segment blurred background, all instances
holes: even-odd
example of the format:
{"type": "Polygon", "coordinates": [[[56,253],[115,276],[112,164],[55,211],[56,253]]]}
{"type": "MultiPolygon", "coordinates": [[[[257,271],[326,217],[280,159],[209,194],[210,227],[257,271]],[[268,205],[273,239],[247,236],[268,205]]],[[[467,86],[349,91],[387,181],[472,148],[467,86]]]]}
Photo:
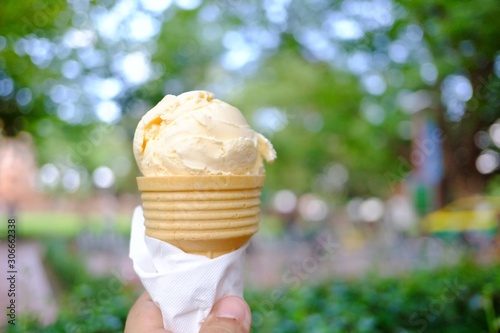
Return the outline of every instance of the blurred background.
{"type": "MultiPolygon", "coordinates": [[[[255,332],[497,332],[500,328],[500,67],[500,6],[496,0],[478,2],[365,0],[321,0],[209,1],[195,0],[5,1],[0,12],[0,244],[2,271],[7,272],[7,219],[17,220],[17,326],[7,325],[7,316],[0,317],[8,332],[122,332],[125,318],[141,287],[127,254],[132,212],[141,200],[134,180],[139,173],[131,152],[133,132],[142,115],[166,95],[192,90],[208,90],[241,110],[253,128],[272,140],[279,160],[268,166],[260,230],[249,247],[246,265],[246,297],[252,307],[255,332]]],[[[0,304],[8,304],[7,292],[2,289],[0,304]]]]}

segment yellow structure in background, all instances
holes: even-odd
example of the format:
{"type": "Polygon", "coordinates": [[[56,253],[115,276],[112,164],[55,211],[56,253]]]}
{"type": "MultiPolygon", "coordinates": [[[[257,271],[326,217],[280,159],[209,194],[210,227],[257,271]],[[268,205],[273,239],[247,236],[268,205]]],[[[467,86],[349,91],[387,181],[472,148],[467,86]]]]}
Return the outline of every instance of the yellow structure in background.
{"type": "Polygon", "coordinates": [[[443,208],[426,216],[423,221],[423,230],[427,233],[435,234],[440,233],[471,232],[476,231],[492,233],[493,234],[497,232],[500,222],[500,197],[473,196],[456,200],[443,208]]]}

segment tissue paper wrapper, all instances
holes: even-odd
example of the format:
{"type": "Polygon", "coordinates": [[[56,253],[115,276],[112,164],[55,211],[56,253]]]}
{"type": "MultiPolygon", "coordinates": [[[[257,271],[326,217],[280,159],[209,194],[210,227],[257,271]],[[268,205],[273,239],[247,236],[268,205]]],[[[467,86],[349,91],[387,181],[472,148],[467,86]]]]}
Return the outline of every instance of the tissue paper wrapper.
{"type": "Polygon", "coordinates": [[[134,269],[153,300],[160,307],[163,317],[164,327],[174,333],[197,333],[216,301],[224,296],[232,295],[243,296],[243,261],[246,245],[237,250],[213,259],[198,255],[188,254],[173,246],[157,239],[146,236],[145,232],[143,212],[141,207],[137,207],[134,212],[132,223],[130,250],[130,257],[133,261],[134,269]]]}

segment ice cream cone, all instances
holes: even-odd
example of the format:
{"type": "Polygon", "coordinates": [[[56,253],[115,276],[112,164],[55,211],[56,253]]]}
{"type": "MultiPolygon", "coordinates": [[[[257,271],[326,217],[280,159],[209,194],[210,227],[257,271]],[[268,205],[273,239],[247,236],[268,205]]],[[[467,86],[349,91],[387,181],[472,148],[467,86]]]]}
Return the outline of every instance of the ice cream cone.
{"type": "Polygon", "coordinates": [[[169,243],[188,253],[202,255],[212,258],[234,251],[247,242],[258,229],[260,206],[260,196],[265,177],[261,175],[255,176],[232,175],[228,176],[181,176],[137,177],[138,188],[142,193],[143,208],[145,221],[146,235],[169,243]]]}

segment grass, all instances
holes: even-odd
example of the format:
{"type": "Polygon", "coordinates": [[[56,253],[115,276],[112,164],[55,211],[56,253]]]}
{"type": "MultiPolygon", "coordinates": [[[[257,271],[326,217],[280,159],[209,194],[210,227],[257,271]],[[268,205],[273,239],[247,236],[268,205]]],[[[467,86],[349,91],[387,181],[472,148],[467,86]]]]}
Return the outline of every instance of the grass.
{"type": "MultiPolygon", "coordinates": [[[[86,228],[96,232],[104,231],[106,223],[105,218],[97,214],[90,214],[84,217],[74,213],[54,212],[20,212],[16,220],[16,233],[18,237],[37,238],[50,237],[54,236],[71,238],[76,236],[86,228]]],[[[117,215],[113,223],[118,231],[123,234],[130,234],[131,214],[126,214],[122,213],[117,215]]],[[[6,238],[7,232],[7,223],[0,223],[0,239],[6,238]]],[[[7,221],[7,216],[0,215],[0,221],[7,221]]]]}
{"type": "MultiPolygon", "coordinates": [[[[17,236],[30,238],[59,237],[71,238],[76,236],[85,229],[89,229],[94,232],[102,232],[106,226],[106,221],[104,217],[97,214],[91,214],[84,216],[69,212],[20,212],[16,220],[16,228],[17,236]]],[[[278,218],[271,216],[262,216],[261,226],[261,234],[272,237],[283,232],[281,223],[278,218]]],[[[113,224],[121,235],[130,235],[130,230],[132,214],[119,213],[115,218],[113,224]]],[[[7,230],[7,223],[0,223],[0,239],[6,238],[7,230]]],[[[0,214],[0,221],[7,221],[7,216],[0,214]]]]}

